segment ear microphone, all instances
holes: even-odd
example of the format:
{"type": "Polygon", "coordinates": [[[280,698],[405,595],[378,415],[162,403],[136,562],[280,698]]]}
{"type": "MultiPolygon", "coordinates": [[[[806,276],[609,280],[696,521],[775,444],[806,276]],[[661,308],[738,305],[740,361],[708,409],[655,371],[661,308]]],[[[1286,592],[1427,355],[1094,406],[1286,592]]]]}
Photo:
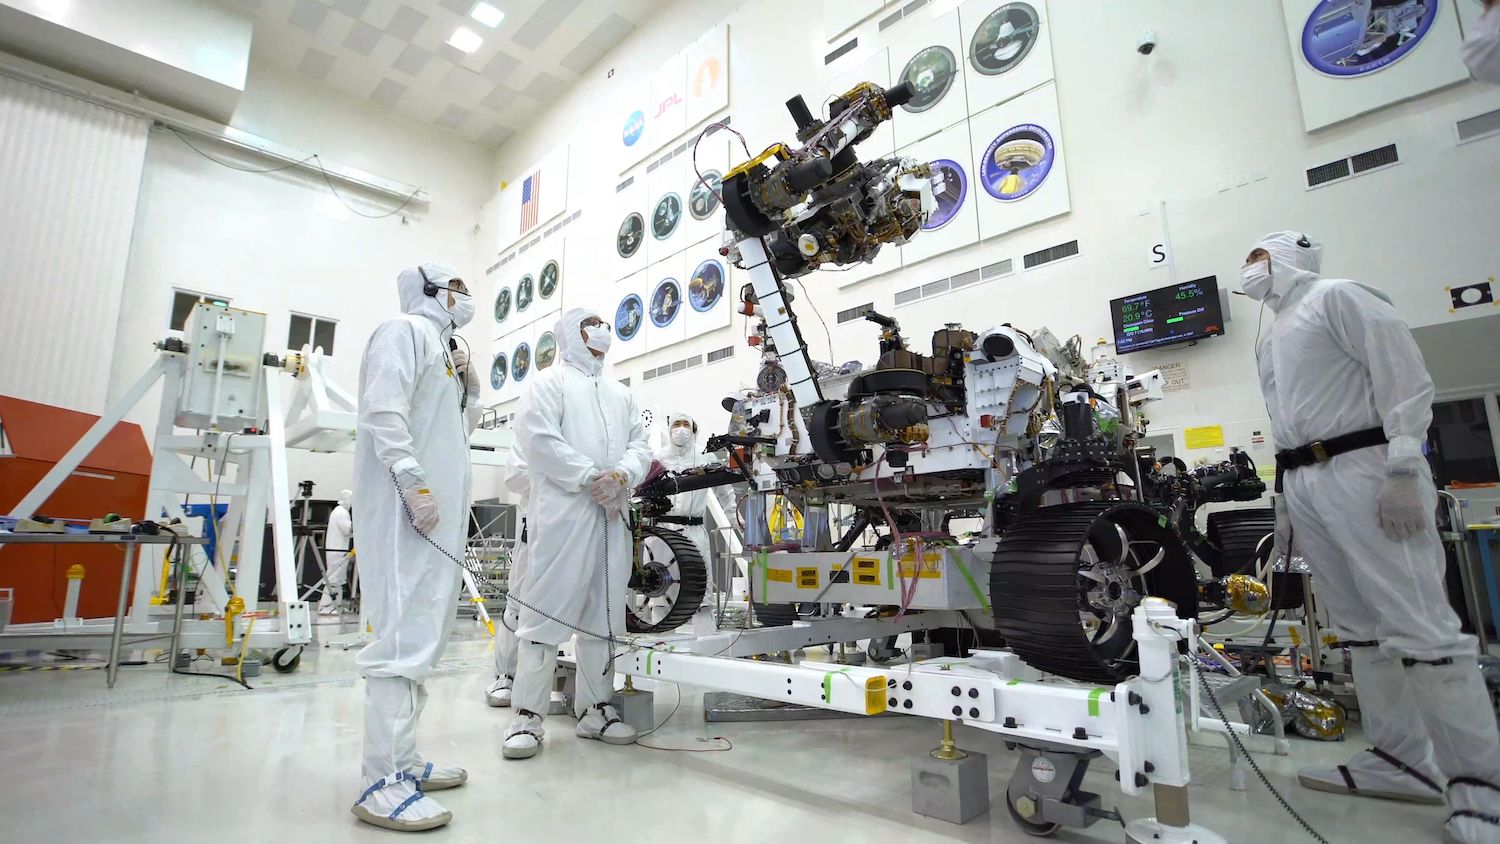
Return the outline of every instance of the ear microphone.
{"type": "Polygon", "coordinates": [[[1304,248],[1311,248],[1312,244],[1305,234],[1300,236],[1296,243],[1297,246],[1304,248]]]}
{"type": "Polygon", "coordinates": [[[431,282],[422,266],[418,265],[418,270],[423,282],[423,295],[430,297],[435,297],[439,290],[438,286],[431,282]]]}

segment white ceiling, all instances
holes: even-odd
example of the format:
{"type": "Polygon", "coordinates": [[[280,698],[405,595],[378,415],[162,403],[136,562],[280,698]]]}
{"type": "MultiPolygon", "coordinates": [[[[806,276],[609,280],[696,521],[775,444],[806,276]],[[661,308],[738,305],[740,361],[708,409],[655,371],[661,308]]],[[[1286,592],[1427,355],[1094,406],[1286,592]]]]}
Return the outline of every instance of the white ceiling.
{"type": "Polygon", "coordinates": [[[467,16],[476,0],[232,0],[255,15],[252,59],[288,69],[345,93],[366,100],[490,148],[498,148],[599,59],[662,6],[667,0],[487,0],[506,14],[502,24],[493,30],[467,16]],[[459,25],[485,39],[480,49],[466,55],[445,43],[459,25]]]}

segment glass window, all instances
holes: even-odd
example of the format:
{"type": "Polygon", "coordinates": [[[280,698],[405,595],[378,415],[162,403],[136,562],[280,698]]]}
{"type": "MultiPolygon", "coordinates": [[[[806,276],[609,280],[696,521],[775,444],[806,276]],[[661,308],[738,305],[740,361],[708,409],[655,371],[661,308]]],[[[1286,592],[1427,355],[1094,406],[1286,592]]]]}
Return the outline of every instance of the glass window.
{"type": "Polygon", "coordinates": [[[175,290],[170,317],[169,328],[175,331],[183,331],[188,318],[194,306],[205,301],[226,307],[230,302],[228,298],[181,290],[175,290]]]}

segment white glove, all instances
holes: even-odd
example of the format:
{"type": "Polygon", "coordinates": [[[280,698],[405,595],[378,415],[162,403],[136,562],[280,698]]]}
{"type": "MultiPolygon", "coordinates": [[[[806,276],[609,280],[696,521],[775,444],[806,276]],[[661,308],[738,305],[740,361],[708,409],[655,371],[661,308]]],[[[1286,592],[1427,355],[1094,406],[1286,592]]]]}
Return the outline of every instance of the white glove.
{"type": "Polygon", "coordinates": [[[451,351],[452,360],[456,371],[461,375],[466,395],[472,398],[479,398],[481,386],[477,373],[469,366],[469,354],[461,349],[451,351]]]}
{"type": "Polygon", "coordinates": [[[592,480],[589,486],[590,495],[595,502],[607,510],[617,510],[619,500],[626,489],[626,477],[616,469],[611,471],[599,473],[592,480]]]}
{"type": "Polygon", "coordinates": [[[1381,487],[1377,497],[1377,511],[1380,524],[1387,537],[1393,541],[1402,541],[1420,533],[1424,526],[1435,523],[1434,512],[1425,506],[1422,485],[1427,479],[1419,473],[1410,472],[1389,475],[1381,487]]]}
{"type": "Polygon", "coordinates": [[[421,534],[428,535],[438,526],[440,520],[438,504],[435,498],[426,486],[420,486],[402,493],[411,514],[413,527],[421,534]]]}
{"type": "Polygon", "coordinates": [[[1291,522],[1285,495],[1276,495],[1272,501],[1275,518],[1274,548],[1272,562],[1279,556],[1286,556],[1290,567],[1290,551],[1292,544],[1292,531],[1291,522]]]}

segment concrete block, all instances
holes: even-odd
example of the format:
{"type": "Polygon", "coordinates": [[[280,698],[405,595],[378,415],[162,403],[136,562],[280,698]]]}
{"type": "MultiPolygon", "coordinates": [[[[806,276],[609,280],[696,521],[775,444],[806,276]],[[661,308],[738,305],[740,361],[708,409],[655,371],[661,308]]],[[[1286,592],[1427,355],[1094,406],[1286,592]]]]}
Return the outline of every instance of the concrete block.
{"type": "Polygon", "coordinates": [[[653,692],[637,689],[627,691],[616,691],[610,701],[617,711],[622,721],[633,728],[640,734],[655,728],[654,697],[653,692]]]}
{"type": "Polygon", "coordinates": [[[989,791],[987,758],[985,754],[970,751],[965,758],[958,760],[943,760],[924,753],[912,761],[912,790],[913,812],[957,824],[962,824],[989,812],[989,791]]]}

